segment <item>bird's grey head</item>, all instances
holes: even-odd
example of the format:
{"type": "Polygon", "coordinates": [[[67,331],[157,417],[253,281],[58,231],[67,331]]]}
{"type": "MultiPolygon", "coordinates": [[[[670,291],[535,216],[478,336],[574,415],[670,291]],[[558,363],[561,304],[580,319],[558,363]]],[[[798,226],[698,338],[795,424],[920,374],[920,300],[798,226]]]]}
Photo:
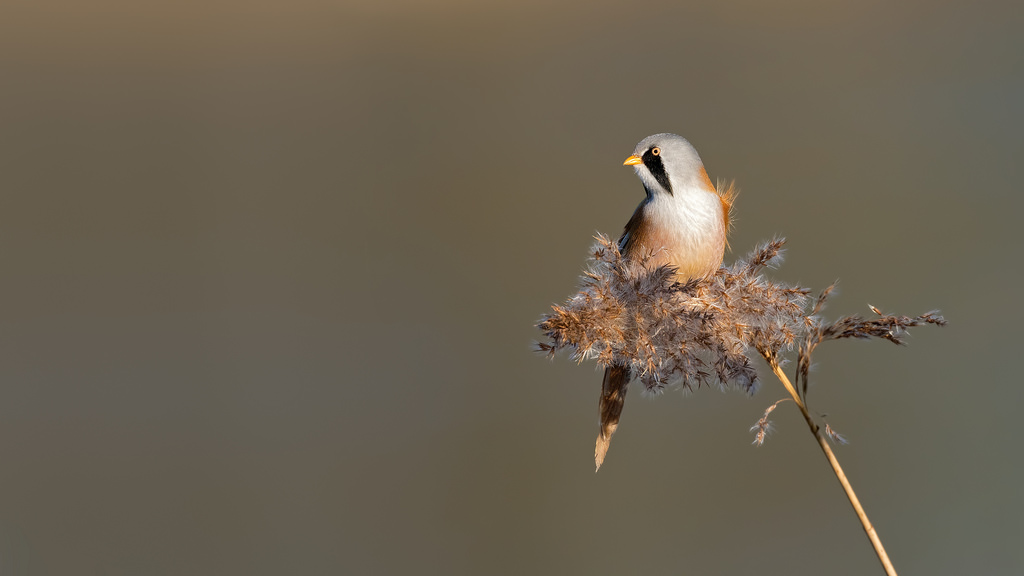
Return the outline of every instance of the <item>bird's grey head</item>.
{"type": "Polygon", "coordinates": [[[632,155],[624,163],[633,166],[649,195],[660,193],[672,195],[681,189],[692,188],[706,189],[710,184],[702,162],[694,147],[683,137],[669,133],[651,135],[639,142],[632,155]]]}

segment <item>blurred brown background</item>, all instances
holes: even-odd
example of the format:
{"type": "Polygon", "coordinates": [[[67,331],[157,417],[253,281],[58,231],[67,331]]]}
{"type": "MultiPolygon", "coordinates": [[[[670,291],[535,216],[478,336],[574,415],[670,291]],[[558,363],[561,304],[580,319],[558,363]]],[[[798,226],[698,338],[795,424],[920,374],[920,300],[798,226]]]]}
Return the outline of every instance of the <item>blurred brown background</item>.
{"type": "Polygon", "coordinates": [[[873,574],[881,571],[842,492],[791,403],[774,412],[777,431],[763,448],[752,448],[749,428],[784,391],[769,379],[757,397],[708,389],[649,398],[633,392],[604,469],[592,473],[599,372],[562,357],[551,363],[531,351],[537,318],[572,292],[595,231],[617,235],[644,191],[623,160],[642,137],[676,131],[696,144],[713,178],[736,179],[741,190],[730,260],[776,233],[790,238],[788,260],[774,276],[816,288],[842,280],[828,313],[944,311],[950,327],[918,329],[903,350],[882,342],[829,343],[819,350],[811,401],[852,444],[837,451],[901,574],[1011,574],[1024,572],[1021,435],[1021,158],[1024,151],[1024,10],[1019,2],[771,3],[317,2],[128,3],[12,2],[0,9],[0,418],[0,574],[873,574]]]}

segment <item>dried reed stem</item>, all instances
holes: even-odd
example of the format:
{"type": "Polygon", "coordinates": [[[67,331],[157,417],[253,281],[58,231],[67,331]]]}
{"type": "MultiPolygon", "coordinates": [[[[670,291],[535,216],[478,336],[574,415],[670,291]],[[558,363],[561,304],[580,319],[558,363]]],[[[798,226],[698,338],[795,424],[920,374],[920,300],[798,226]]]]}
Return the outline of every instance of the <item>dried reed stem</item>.
{"type": "Polygon", "coordinates": [[[777,359],[764,355],[774,373],[790,394],[800,409],[811,431],[832,467],[834,473],[842,486],[868,537],[884,569],[889,576],[896,576],[896,572],[875,529],[869,519],[829,444],[828,439],[821,433],[820,428],[811,416],[804,402],[778,363],[777,359]]]}

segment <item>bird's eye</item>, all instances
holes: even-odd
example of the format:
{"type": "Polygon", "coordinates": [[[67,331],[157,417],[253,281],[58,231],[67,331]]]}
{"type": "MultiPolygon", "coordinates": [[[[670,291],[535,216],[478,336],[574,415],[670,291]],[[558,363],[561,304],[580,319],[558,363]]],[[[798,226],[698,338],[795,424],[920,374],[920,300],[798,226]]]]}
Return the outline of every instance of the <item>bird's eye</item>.
{"type": "Polygon", "coordinates": [[[660,155],[661,151],[659,147],[655,147],[651,149],[651,153],[656,156],[660,155]]]}

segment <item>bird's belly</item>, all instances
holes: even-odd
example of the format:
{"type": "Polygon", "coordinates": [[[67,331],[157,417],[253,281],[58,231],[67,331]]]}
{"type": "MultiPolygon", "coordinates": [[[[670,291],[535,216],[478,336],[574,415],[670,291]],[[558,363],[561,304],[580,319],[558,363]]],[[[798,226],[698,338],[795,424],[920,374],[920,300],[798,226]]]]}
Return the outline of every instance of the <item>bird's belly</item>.
{"type": "Polygon", "coordinates": [[[655,266],[670,265],[677,269],[677,276],[680,281],[685,281],[696,278],[704,278],[711,275],[720,267],[724,256],[724,242],[715,242],[708,238],[705,242],[678,244],[664,243],[662,249],[656,252],[652,261],[655,266]]]}
{"type": "Polygon", "coordinates": [[[680,281],[707,277],[714,273],[721,265],[724,257],[725,235],[723,227],[716,220],[711,220],[696,228],[692,222],[675,222],[670,225],[657,226],[658,233],[652,234],[648,237],[649,246],[654,249],[653,265],[659,266],[667,264],[677,268],[677,276],[680,281]]]}

